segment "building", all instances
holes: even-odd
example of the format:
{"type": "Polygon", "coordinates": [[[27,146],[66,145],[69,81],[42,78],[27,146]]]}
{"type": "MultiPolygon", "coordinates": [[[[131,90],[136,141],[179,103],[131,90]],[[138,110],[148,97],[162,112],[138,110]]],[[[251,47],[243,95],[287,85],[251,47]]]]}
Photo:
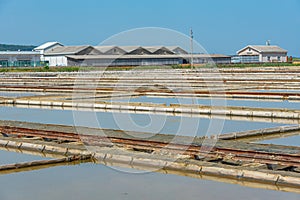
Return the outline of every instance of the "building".
{"type": "MultiPolygon", "coordinates": [[[[42,60],[49,62],[49,66],[134,66],[157,65],[173,65],[186,64],[191,61],[191,55],[185,50],[178,46],[64,46],[57,42],[47,43],[36,48],[35,50],[40,52],[42,60]]],[[[195,54],[193,56],[194,64],[201,64],[214,62],[226,64],[230,63],[231,59],[229,56],[221,55],[195,54]]]]}
{"type": "Polygon", "coordinates": [[[0,51],[0,67],[20,67],[39,66],[43,66],[43,64],[40,59],[40,54],[39,52],[29,51],[0,51]]]}
{"type": "Polygon", "coordinates": [[[44,55],[46,51],[53,49],[57,47],[59,47],[64,46],[58,42],[48,42],[46,43],[41,45],[35,48],[34,47],[34,51],[38,52],[40,53],[40,57],[41,61],[45,61],[44,55]]]}
{"type": "Polygon", "coordinates": [[[97,55],[102,53],[99,51],[91,46],[60,46],[53,48],[49,49],[44,52],[44,60],[48,62],[49,62],[49,66],[68,66],[71,64],[68,64],[68,56],[83,55],[97,55]]]}
{"type": "MultiPolygon", "coordinates": [[[[44,60],[49,62],[49,66],[128,66],[151,65],[174,65],[183,63],[183,59],[176,52],[182,52],[186,54],[188,53],[179,47],[150,46],[83,46],[62,46],[60,45],[55,47],[43,50],[43,56],[44,60]]],[[[46,44],[41,46],[47,46],[46,44]]]]}
{"type": "MultiPolygon", "coordinates": [[[[69,65],[76,66],[129,66],[164,65],[177,65],[183,63],[183,60],[179,55],[172,51],[173,47],[155,46],[95,46],[94,48],[99,52],[98,54],[78,55],[68,55],[67,57],[69,65]]],[[[187,53],[182,48],[180,51],[187,53]]],[[[180,46],[175,49],[179,50],[180,46]]]]}
{"type": "Polygon", "coordinates": [[[68,64],[71,66],[149,66],[174,65],[184,64],[184,59],[177,55],[148,55],[150,54],[143,55],[139,55],[133,54],[135,55],[81,55],[67,56],[68,64]]]}
{"type": "Polygon", "coordinates": [[[232,58],[232,62],[235,63],[257,63],[276,62],[287,62],[287,55],[288,51],[283,49],[282,48],[278,46],[266,45],[248,45],[242,49],[237,52],[237,56],[233,56],[232,58]]]}
{"type": "MultiPolygon", "coordinates": [[[[196,64],[204,64],[208,63],[223,64],[230,64],[231,62],[231,56],[228,56],[220,54],[194,54],[193,57],[193,63],[196,64]]],[[[190,55],[187,56],[191,57],[190,55]]]]}

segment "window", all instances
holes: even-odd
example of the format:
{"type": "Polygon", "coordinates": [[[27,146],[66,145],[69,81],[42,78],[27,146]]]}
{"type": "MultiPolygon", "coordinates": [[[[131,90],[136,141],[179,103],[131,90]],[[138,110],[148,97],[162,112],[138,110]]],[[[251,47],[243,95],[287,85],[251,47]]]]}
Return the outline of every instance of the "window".
{"type": "Polygon", "coordinates": [[[281,61],[281,57],[279,56],[277,57],[278,61],[281,61]]]}
{"type": "Polygon", "coordinates": [[[267,60],[270,61],[271,59],[270,55],[269,57],[268,55],[267,60]]]}
{"type": "Polygon", "coordinates": [[[253,50],[250,48],[247,50],[250,52],[253,50]]]}

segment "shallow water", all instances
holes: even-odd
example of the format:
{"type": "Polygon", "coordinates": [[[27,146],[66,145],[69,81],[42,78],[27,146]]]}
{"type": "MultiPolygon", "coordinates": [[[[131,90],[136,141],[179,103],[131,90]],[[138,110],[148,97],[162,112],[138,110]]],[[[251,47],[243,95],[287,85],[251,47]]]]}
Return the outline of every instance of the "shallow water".
{"type": "MultiPolygon", "coordinates": [[[[0,175],[0,200],[24,200],[41,199],[45,200],[62,199],[82,200],[83,199],[133,199],[131,200],[148,199],[197,199],[212,200],[216,199],[229,200],[237,199],[254,200],[263,200],[267,199],[278,200],[288,199],[289,200],[299,200],[300,194],[261,189],[256,189],[239,185],[225,183],[199,179],[176,175],[155,173],[128,173],[129,169],[118,168],[118,170],[103,165],[90,163],[76,165],[62,166],[39,170],[0,175]]],[[[280,126],[286,124],[256,122],[202,118],[181,117],[158,115],[99,112],[95,113],[93,112],[54,110],[32,109],[9,107],[0,107],[0,120],[9,120],[53,124],[76,125],[133,131],[187,135],[196,135],[200,136],[208,133],[213,134],[218,131],[225,133],[280,126]]],[[[10,152],[0,151],[0,165],[12,163],[46,159],[48,158],[21,154],[10,152]]],[[[296,138],[286,138],[288,144],[295,144],[296,138]]]]}
{"type": "Polygon", "coordinates": [[[25,92],[21,93],[23,92],[0,92],[0,97],[23,97],[30,96],[41,95],[45,95],[45,93],[41,93],[25,92]]]}
{"type": "Polygon", "coordinates": [[[122,98],[114,98],[107,101],[120,102],[143,102],[160,104],[164,104],[168,105],[172,104],[205,105],[214,106],[237,106],[244,107],[242,106],[249,107],[272,108],[281,108],[296,109],[300,110],[300,102],[284,101],[274,101],[252,100],[235,100],[225,99],[195,98],[162,98],[156,97],[140,96],[142,97],[122,98]]]}
{"type": "Polygon", "coordinates": [[[23,162],[26,162],[38,160],[46,160],[50,158],[48,158],[37,156],[24,154],[13,152],[8,151],[0,150],[0,165],[11,164],[23,162]]]}
{"type": "Polygon", "coordinates": [[[30,109],[10,107],[0,107],[0,120],[10,120],[32,122],[38,123],[53,124],[72,125],[99,128],[132,131],[154,133],[175,134],[179,135],[200,136],[215,134],[243,131],[255,129],[268,128],[286,125],[287,124],[270,123],[245,121],[227,120],[220,119],[198,118],[186,117],[170,116],[150,114],[134,114],[122,113],[100,112],[69,111],[59,110],[30,109]]]}
{"type": "Polygon", "coordinates": [[[281,145],[290,146],[296,146],[300,147],[300,135],[295,135],[297,136],[293,136],[281,138],[274,139],[261,141],[258,143],[269,144],[281,145]]]}
{"type": "Polygon", "coordinates": [[[265,93],[269,92],[273,92],[288,93],[300,93],[300,90],[292,89],[288,89],[290,90],[286,89],[282,90],[284,89],[274,89],[266,90],[262,89],[264,90],[250,90],[248,91],[261,92],[263,93],[264,91],[265,93]]]}
{"type": "Polygon", "coordinates": [[[83,199],[110,199],[114,200],[121,199],[130,199],[134,200],[143,199],[163,199],[167,200],[180,199],[197,199],[212,200],[216,199],[229,200],[235,199],[252,200],[263,199],[281,200],[285,199],[294,200],[299,200],[299,194],[243,187],[242,186],[203,180],[180,176],[167,174],[154,173],[140,174],[132,174],[114,170],[106,166],[93,164],[82,164],[77,166],[58,167],[16,174],[4,175],[0,176],[0,199],[7,200],[24,200],[41,199],[45,200],[62,199],[82,200],[83,199]]]}

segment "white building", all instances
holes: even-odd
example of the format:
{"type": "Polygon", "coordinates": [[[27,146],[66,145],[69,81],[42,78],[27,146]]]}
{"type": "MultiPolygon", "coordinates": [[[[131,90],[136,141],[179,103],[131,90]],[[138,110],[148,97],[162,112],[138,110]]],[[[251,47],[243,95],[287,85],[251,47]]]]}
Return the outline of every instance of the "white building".
{"type": "Polygon", "coordinates": [[[264,45],[249,45],[244,48],[238,51],[237,54],[240,58],[240,62],[244,63],[257,62],[264,62],[262,63],[271,62],[287,62],[287,55],[288,51],[278,46],[264,45]]]}
{"type": "Polygon", "coordinates": [[[44,55],[46,51],[53,49],[57,47],[62,47],[63,45],[58,42],[48,42],[46,43],[41,45],[35,48],[34,51],[38,52],[40,53],[40,57],[41,61],[46,61],[44,55]]]}

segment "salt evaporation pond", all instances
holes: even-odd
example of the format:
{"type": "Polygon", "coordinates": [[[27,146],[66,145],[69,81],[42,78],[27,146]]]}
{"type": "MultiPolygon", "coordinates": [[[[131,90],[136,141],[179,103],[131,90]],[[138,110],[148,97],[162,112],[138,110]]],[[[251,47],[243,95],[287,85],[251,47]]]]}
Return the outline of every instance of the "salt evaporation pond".
{"type": "Polygon", "coordinates": [[[198,199],[209,200],[219,199],[226,200],[238,199],[249,200],[265,199],[280,200],[286,199],[291,200],[299,200],[299,194],[269,190],[249,188],[238,185],[224,183],[198,179],[176,175],[155,173],[146,173],[134,174],[112,169],[106,166],[94,164],[82,164],[73,166],[63,166],[27,172],[3,175],[0,178],[0,199],[6,200],[24,200],[41,199],[45,200],[62,199],[82,200],[83,199],[109,199],[113,200],[122,199],[138,200],[142,199],[147,200],[161,199],[170,200],[179,199],[200,200],[198,199]]]}
{"type": "Polygon", "coordinates": [[[117,98],[117,97],[110,99],[106,99],[106,101],[119,102],[141,102],[148,103],[165,104],[169,106],[171,104],[203,105],[216,106],[230,106],[247,107],[270,108],[280,108],[295,109],[300,110],[300,102],[290,101],[284,100],[286,101],[272,100],[267,101],[265,100],[243,100],[221,99],[201,98],[179,98],[175,97],[171,98],[165,98],[145,96],[139,96],[141,97],[121,98],[117,98]]]}
{"type": "MultiPolygon", "coordinates": [[[[202,199],[206,200],[219,199],[227,200],[238,199],[252,200],[257,199],[266,199],[279,200],[284,199],[295,200],[299,200],[299,194],[261,189],[257,189],[231,184],[168,174],[154,173],[128,173],[128,169],[117,168],[118,170],[100,164],[86,163],[85,164],[55,167],[41,170],[30,171],[1,175],[0,180],[0,199],[21,200],[44,199],[42,200],[65,199],[71,199],[75,200],[88,199],[130,199],[134,200],[143,199],[171,199],[202,199]]],[[[181,122],[184,121],[186,126],[184,130],[187,132],[194,132],[193,126],[188,126],[193,123],[196,118],[141,114],[112,113],[108,112],[97,112],[93,114],[98,120],[102,128],[115,129],[127,129],[132,131],[155,132],[146,125],[154,121],[160,121],[165,120],[164,127],[158,132],[162,133],[175,134],[180,126],[181,122]],[[132,123],[132,121],[139,126],[133,127],[129,126],[127,127],[122,125],[132,123]]],[[[74,125],[73,112],[64,110],[29,109],[12,107],[0,107],[0,120],[7,120],[22,121],[51,124],[55,124],[74,125]]],[[[222,133],[234,132],[248,130],[281,126],[286,124],[230,120],[225,120],[222,133]]],[[[10,152],[0,151],[1,164],[5,164],[26,161],[46,159],[41,157],[21,154],[10,152]]],[[[91,112],[80,112],[76,111],[77,120],[77,124],[94,124],[89,122],[91,116],[91,112]]],[[[200,136],[206,132],[212,119],[206,118],[200,118],[199,124],[199,128],[196,132],[200,136]]]]}
{"type": "Polygon", "coordinates": [[[14,163],[27,162],[38,160],[48,160],[49,158],[42,157],[33,155],[30,155],[14,152],[2,150],[0,150],[0,165],[10,164],[14,163]]]}
{"type": "Polygon", "coordinates": [[[300,135],[296,135],[294,136],[286,137],[273,139],[269,140],[260,141],[257,143],[270,144],[280,145],[289,146],[296,146],[300,147],[300,135]]]}
{"type": "Polygon", "coordinates": [[[35,109],[31,109],[11,107],[0,107],[0,120],[7,120],[31,122],[38,123],[51,124],[74,125],[85,126],[97,128],[132,131],[155,133],[171,134],[196,136],[203,136],[207,133],[213,134],[237,132],[242,131],[283,126],[287,124],[244,121],[230,120],[188,117],[170,116],[151,114],[134,114],[122,113],[100,112],[75,111],[76,113],[76,124],[74,121],[73,112],[68,110],[55,110],[35,109]],[[94,120],[97,120],[100,124],[94,123],[94,120]]]}

